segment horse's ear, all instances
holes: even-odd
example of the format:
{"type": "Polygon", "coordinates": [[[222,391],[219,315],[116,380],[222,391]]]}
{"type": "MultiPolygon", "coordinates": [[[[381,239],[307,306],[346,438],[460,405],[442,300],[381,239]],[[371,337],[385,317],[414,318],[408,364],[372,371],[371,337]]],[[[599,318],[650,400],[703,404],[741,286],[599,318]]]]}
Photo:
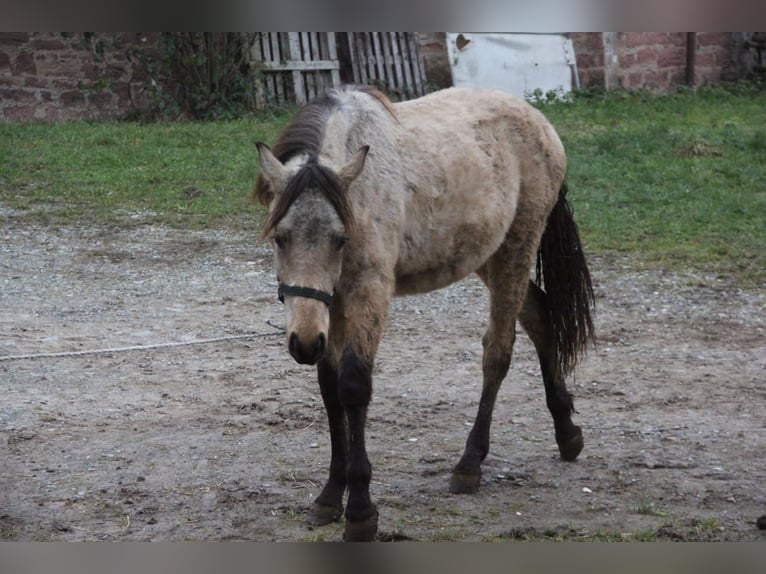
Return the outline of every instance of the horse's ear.
{"type": "Polygon", "coordinates": [[[283,183],[287,176],[286,170],[284,166],[274,155],[269,147],[264,142],[256,142],[256,147],[258,151],[260,173],[272,191],[281,189],[283,183]]]}
{"type": "Polygon", "coordinates": [[[352,157],[347,164],[338,171],[338,175],[345,188],[348,189],[351,184],[360,174],[363,170],[370,147],[369,145],[365,145],[358,150],[352,157]]]}

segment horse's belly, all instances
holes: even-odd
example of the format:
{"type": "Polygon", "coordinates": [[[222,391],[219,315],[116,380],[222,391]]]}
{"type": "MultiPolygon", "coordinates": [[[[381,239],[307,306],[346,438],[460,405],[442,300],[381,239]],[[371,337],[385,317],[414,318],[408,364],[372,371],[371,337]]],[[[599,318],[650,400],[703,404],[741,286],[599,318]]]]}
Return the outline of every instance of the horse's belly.
{"type": "Polygon", "coordinates": [[[483,265],[501,244],[505,236],[510,218],[505,221],[498,220],[495,225],[481,226],[462,225],[454,229],[447,227],[421,237],[405,237],[400,250],[400,256],[396,269],[396,295],[424,293],[442,288],[462,279],[483,265]]]}

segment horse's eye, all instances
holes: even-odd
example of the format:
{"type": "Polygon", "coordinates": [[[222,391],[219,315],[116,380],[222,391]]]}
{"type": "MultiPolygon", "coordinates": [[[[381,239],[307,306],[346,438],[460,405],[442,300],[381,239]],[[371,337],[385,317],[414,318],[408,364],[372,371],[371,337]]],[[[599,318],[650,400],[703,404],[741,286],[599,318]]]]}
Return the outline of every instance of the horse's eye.
{"type": "Polygon", "coordinates": [[[278,248],[283,249],[285,245],[285,241],[284,237],[280,236],[274,236],[273,239],[275,243],[278,248]]]}
{"type": "Polygon", "coordinates": [[[342,236],[335,239],[335,247],[337,251],[341,251],[344,247],[348,241],[348,237],[342,236]]]}

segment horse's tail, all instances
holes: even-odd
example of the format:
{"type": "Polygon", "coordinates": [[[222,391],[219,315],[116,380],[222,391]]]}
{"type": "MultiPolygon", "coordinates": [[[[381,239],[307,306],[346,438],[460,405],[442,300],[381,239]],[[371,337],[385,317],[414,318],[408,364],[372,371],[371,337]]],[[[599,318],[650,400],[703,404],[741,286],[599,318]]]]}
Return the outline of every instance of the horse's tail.
{"type": "Polygon", "coordinates": [[[547,306],[557,350],[558,364],[562,376],[569,374],[575,367],[580,356],[584,354],[589,343],[595,342],[595,333],[592,316],[595,308],[595,301],[591,279],[570,205],[566,198],[567,186],[565,181],[560,188],[558,201],[549,215],[538,253],[536,269],[536,283],[545,290],[547,306]]]}

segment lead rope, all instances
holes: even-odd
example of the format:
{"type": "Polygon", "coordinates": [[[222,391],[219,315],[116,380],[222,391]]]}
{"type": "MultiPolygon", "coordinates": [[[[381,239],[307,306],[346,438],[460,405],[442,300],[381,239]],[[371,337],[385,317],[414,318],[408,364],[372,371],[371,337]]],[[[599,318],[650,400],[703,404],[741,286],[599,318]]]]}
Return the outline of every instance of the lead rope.
{"type": "Polygon", "coordinates": [[[151,344],[88,350],[36,353],[0,356],[0,362],[6,362],[20,360],[29,360],[78,357],[93,355],[162,349],[240,340],[244,340],[284,335],[285,329],[269,323],[267,324],[279,330],[269,333],[253,333],[237,335],[232,335],[186,341],[151,344]]]}

